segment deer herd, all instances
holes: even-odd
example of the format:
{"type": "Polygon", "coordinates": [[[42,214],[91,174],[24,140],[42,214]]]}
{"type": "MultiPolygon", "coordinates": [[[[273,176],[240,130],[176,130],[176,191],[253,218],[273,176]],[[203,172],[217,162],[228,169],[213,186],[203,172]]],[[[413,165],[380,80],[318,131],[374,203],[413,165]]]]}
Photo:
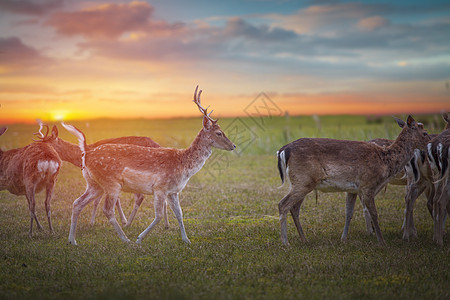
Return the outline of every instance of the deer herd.
{"type": "MultiPolygon", "coordinates": [[[[78,146],[60,138],[55,125],[50,132],[49,126],[39,121],[38,139],[26,147],[0,152],[0,190],[6,190],[15,195],[26,195],[30,214],[30,224],[29,235],[32,235],[34,220],[38,229],[42,229],[36,214],[35,194],[46,188],[45,206],[50,232],[54,232],[51,220],[51,197],[63,160],[80,168],[86,183],[86,191],[73,202],[68,242],[76,246],[75,234],[79,215],[90,202],[94,204],[91,221],[94,225],[96,209],[104,195],[103,212],[121,239],[125,242],[129,240],[115,216],[116,207],[123,226],[130,226],[146,194],[153,194],[155,215],[149,226],[138,236],[136,243],[140,244],[152,229],[163,219],[168,228],[167,203],[177,219],[183,242],[190,243],[185,230],[179,195],[191,177],[201,169],[212,153],[212,148],[231,151],[236,148],[200,101],[202,91],[196,87],[193,100],[203,117],[203,126],[189,147],[181,149],[163,147],[148,137],[129,136],[102,140],[88,145],[84,133],[74,126],[62,123],[63,127],[77,138],[78,146]],[[135,201],[134,207],[128,219],[124,215],[119,197],[121,191],[134,193],[135,201]]],[[[413,218],[414,201],[424,192],[427,198],[427,206],[433,221],[433,241],[442,246],[443,242],[446,215],[450,213],[450,184],[449,180],[450,150],[450,120],[447,114],[443,114],[446,128],[438,135],[428,134],[421,123],[416,122],[410,115],[406,121],[395,118],[402,129],[395,140],[377,139],[365,142],[322,138],[301,138],[282,147],[277,151],[278,167],[282,183],[289,181],[289,191],[278,204],[282,243],[288,246],[287,229],[287,215],[289,211],[301,240],[307,242],[299,217],[301,206],[306,196],[312,191],[335,192],[346,192],[345,223],[341,239],[346,242],[357,196],[359,196],[364,212],[367,229],[370,233],[374,231],[379,243],[385,245],[374,200],[376,196],[388,184],[405,185],[405,209],[402,229],[404,240],[417,236],[413,218]]],[[[0,128],[0,135],[5,134],[6,128],[0,128]]]]}

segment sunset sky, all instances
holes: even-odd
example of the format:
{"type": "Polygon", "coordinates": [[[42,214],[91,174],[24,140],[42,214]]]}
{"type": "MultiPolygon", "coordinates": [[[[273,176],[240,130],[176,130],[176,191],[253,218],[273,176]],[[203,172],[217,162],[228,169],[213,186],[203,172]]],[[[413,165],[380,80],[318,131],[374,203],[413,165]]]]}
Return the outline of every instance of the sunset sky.
{"type": "Polygon", "coordinates": [[[196,84],[203,90],[202,103],[214,109],[213,117],[244,115],[246,107],[262,92],[283,111],[288,111],[291,115],[332,114],[369,114],[420,113],[450,111],[450,2],[446,0],[372,1],[311,0],[307,1],[271,0],[212,1],[202,0],[108,1],[0,0],[0,123],[31,122],[38,118],[50,121],[106,117],[115,118],[195,117],[200,114],[191,100],[196,84]]]}

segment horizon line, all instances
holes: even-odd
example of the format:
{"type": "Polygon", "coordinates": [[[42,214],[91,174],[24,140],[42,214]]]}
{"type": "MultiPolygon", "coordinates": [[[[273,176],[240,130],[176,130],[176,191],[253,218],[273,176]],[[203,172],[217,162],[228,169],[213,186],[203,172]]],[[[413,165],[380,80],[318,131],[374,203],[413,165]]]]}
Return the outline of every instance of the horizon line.
{"type": "MultiPolygon", "coordinates": [[[[223,119],[244,118],[253,118],[257,117],[268,118],[302,117],[310,117],[317,116],[321,117],[338,116],[359,116],[368,118],[371,117],[377,118],[393,116],[405,116],[410,115],[414,116],[433,115],[441,115],[447,112],[443,110],[438,111],[411,113],[402,112],[384,113],[374,113],[370,114],[366,113],[339,113],[333,114],[329,113],[305,114],[291,114],[287,111],[281,115],[265,115],[257,116],[243,115],[223,116],[217,119],[219,120],[223,119]]],[[[109,120],[118,120],[122,121],[141,120],[151,121],[166,120],[173,120],[192,119],[201,118],[201,116],[169,116],[167,117],[106,117],[65,119],[57,120],[50,120],[42,118],[45,123],[49,123],[51,124],[65,122],[91,122],[109,120]]],[[[5,118],[1,124],[2,125],[27,125],[36,123],[38,119],[27,119],[5,118]]]]}

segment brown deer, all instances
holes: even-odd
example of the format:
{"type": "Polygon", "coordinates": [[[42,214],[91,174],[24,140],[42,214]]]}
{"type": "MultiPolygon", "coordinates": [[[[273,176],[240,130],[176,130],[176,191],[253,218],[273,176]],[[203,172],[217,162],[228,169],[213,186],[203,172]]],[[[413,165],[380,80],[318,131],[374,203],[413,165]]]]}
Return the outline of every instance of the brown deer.
{"type": "MultiPolygon", "coordinates": [[[[379,243],[385,244],[378,222],[378,216],[375,204],[374,198],[390,179],[401,170],[414,154],[414,149],[424,147],[430,139],[428,135],[415,121],[412,117],[408,116],[406,123],[399,119],[395,119],[402,129],[395,142],[388,147],[381,147],[372,143],[357,141],[338,140],[319,138],[302,138],[284,146],[277,152],[280,175],[282,183],[287,175],[291,183],[290,191],[279,203],[279,209],[281,228],[281,237],[283,244],[288,245],[287,232],[286,214],[290,211],[298,232],[302,241],[306,241],[299,218],[300,207],[306,195],[315,189],[327,192],[343,192],[359,195],[370,214],[379,243]]],[[[356,196],[346,200],[346,220],[344,230],[341,239],[345,241],[347,236],[356,198],[356,196]]]]}
{"type": "MultiPolygon", "coordinates": [[[[0,190],[6,190],[15,195],[25,195],[27,199],[31,218],[29,234],[31,237],[34,219],[39,230],[43,228],[38,220],[35,209],[35,194],[40,192],[45,188],[46,192],[45,205],[50,232],[54,232],[51,220],[51,200],[54,187],[59,170],[62,163],[57,153],[51,146],[44,143],[36,142],[22,148],[14,149],[4,152],[0,150],[0,190]]],[[[0,131],[0,136],[8,129],[3,127],[0,131]]]]}
{"type": "MultiPolygon", "coordinates": [[[[51,145],[56,151],[62,160],[70,163],[80,168],[81,168],[81,152],[78,146],[60,138],[57,127],[53,126],[51,135],[49,135],[49,129],[47,125],[38,120],[40,126],[39,133],[35,133],[41,141],[51,145]],[[45,134],[41,133],[43,128],[47,130],[45,134]]],[[[104,144],[128,144],[156,148],[161,147],[159,144],[148,137],[134,136],[126,136],[117,138],[103,139],[87,146],[87,149],[93,149],[104,144]]],[[[127,220],[124,214],[121,206],[120,199],[116,202],[116,206],[123,225],[127,227],[131,225],[138,210],[144,199],[143,194],[135,193],[135,202],[133,210],[127,220]]],[[[94,205],[90,222],[91,226],[95,223],[96,210],[101,200],[101,196],[94,201],[94,205]]],[[[168,221],[166,209],[166,205],[164,205],[165,226],[168,227],[168,221]]]]}
{"type": "Polygon", "coordinates": [[[432,205],[432,215],[434,223],[433,240],[442,247],[443,243],[444,229],[446,216],[450,213],[450,184],[449,180],[450,148],[450,129],[447,129],[432,140],[432,142],[427,145],[427,158],[431,170],[433,183],[435,192],[432,205]]]}
{"type": "Polygon", "coordinates": [[[154,194],[155,219],[138,237],[136,242],[140,244],[144,238],[163,216],[163,208],[166,198],[178,221],[183,242],[190,243],[185,231],[179,199],[179,194],[192,176],[200,170],[212,152],[212,147],[229,151],[234,150],[236,146],[227,138],[217,123],[200,104],[201,90],[197,95],[198,85],[194,94],[194,101],[203,116],[203,127],[189,147],[185,149],[163,148],[151,148],[132,145],[120,145],[106,144],[90,150],[87,149],[85,135],[74,126],[62,124],[66,129],[77,136],[82,155],[82,171],[87,183],[86,193],[74,201],[73,205],[69,238],[69,243],[76,245],[75,234],[78,217],[83,208],[90,202],[106,193],[106,197],[103,209],[104,213],[123,241],[129,242],[129,240],[116,220],[114,213],[114,207],[120,191],[148,194],[154,194]]]}
{"type": "MultiPolygon", "coordinates": [[[[433,219],[433,203],[435,195],[435,181],[429,161],[427,158],[427,151],[420,149],[416,149],[413,159],[405,166],[407,182],[405,200],[406,205],[404,222],[402,227],[403,231],[403,239],[409,240],[412,237],[417,237],[417,231],[414,225],[413,215],[413,211],[415,200],[423,193],[425,193],[427,200],[427,207],[433,219]]],[[[444,132],[450,128],[450,120],[447,112],[442,115],[442,117],[445,122],[444,132]]],[[[430,134],[431,146],[438,135],[436,134],[430,134]]]]}

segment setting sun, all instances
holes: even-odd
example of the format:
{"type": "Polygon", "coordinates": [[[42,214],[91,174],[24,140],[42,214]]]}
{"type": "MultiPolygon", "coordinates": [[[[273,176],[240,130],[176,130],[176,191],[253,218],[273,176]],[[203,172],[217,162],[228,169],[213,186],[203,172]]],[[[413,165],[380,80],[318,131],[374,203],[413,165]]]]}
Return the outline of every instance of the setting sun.
{"type": "Polygon", "coordinates": [[[307,1],[263,1],[257,5],[250,5],[253,1],[237,2],[229,5],[207,6],[181,1],[175,5],[162,1],[104,1],[100,4],[93,1],[48,1],[27,5],[28,1],[20,1],[15,5],[0,5],[0,76],[0,122],[33,122],[37,118],[52,121],[101,118],[165,118],[190,117],[196,113],[191,104],[193,90],[198,83],[204,91],[204,100],[223,116],[245,116],[245,108],[263,91],[283,111],[293,115],[358,114],[437,113],[450,110],[450,43],[448,37],[450,27],[446,8],[437,6],[435,14],[427,14],[432,4],[422,2],[423,10],[410,9],[408,2],[397,3],[398,7],[391,12],[373,9],[370,1],[338,2],[330,4],[323,0],[313,5],[307,1]],[[406,17],[400,11],[417,12],[406,17]]]}
{"type": "Polygon", "coordinates": [[[60,110],[58,111],[54,111],[52,112],[50,117],[51,121],[60,122],[65,120],[67,115],[67,111],[64,111],[60,110]]]}

